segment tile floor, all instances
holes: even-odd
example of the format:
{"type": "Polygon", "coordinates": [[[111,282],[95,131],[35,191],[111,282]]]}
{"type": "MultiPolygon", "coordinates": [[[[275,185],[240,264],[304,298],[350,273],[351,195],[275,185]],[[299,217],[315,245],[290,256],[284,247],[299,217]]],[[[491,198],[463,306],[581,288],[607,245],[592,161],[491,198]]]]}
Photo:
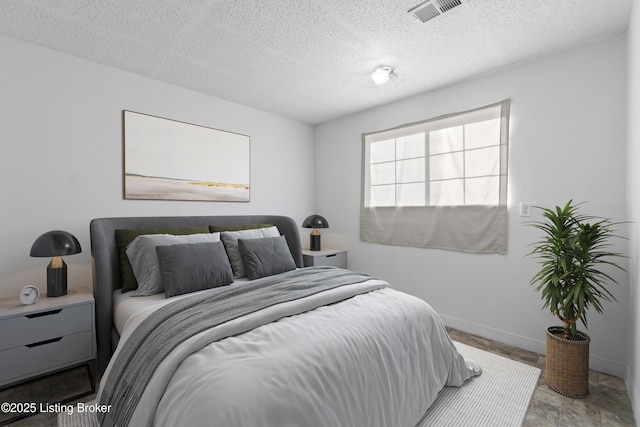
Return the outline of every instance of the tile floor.
{"type": "Polygon", "coordinates": [[[590,394],[585,399],[575,399],[566,397],[553,391],[546,386],[544,377],[545,357],[541,355],[497,342],[449,329],[451,338],[462,343],[530,365],[535,366],[543,370],[523,427],[553,426],[598,427],[627,427],[636,426],[624,380],[620,378],[590,370],[589,385],[590,394]]]}
{"type": "MultiPolygon", "coordinates": [[[[544,382],[544,371],[533,398],[524,427],[553,426],[567,426],[584,427],[591,426],[614,427],[625,427],[636,426],[625,384],[622,379],[594,371],[590,372],[590,393],[585,399],[574,399],[563,396],[549,389],[544,382]]],[[[90,388],[85,369],[81,367],[69,371],[33,381],[13,388],[0,391],[0,402],[51,402],[65,398],[90,388]]],[[[544,356],[486,339],[449,329],[449,333],[454,340],[543,369],[545,362],[544,356]]],[[[39,414],[7,425],[14,427],[36,426],[41,427],[57,427],[57,417],[53,414],[39,414]]],[[[7,420],[0,413],[0,426],[7,420]]],[[[87,401],[95,397],[91,395],[78,400],[87,401]]]]}

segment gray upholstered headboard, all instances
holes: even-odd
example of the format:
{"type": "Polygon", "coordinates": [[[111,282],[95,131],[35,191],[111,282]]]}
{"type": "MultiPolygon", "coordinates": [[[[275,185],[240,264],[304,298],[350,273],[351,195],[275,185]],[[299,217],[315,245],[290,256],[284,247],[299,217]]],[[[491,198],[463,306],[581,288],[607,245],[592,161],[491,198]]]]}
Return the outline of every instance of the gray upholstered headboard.
{"type": "Polygon", "coordinates": [[[179,217],[136,217],[102,218],[92,220],[90,224],[90,232],[93,275],[93,288],[96,305],[95,309],[96,317],[96,334],[98,357],[98,372],[102,374],[108,363],[118,338],[112,325],[113,321],[112,299],[114,290],[121,288],[120,264],[115,235],[116,229],[163,228],[216,225],[220,226],[269,223],[277,226],[281,234],[285,236],[294,259],[298,268],[303,266],[300,238],[297,224],[290,217],[267,215],[249,215],[247,216],[201,216],[179,217]]]}

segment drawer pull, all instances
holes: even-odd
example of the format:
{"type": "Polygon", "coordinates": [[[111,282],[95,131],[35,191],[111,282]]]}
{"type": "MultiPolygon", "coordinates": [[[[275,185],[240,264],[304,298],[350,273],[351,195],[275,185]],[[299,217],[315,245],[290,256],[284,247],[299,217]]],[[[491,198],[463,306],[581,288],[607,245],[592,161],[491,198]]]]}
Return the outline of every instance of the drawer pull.
{"type": "Polygon", "coordinates": [[[57,337],[59,338],[50,339],[48,340],[35,343],[26,345],[26,347],[31,348],[48,344],[59,341],[63,338],[61,337],[57,337]]]}
{"type": "Polygon", "coordinates": [[[325,256],[328,257],[326,258],[333,257],[337,256],[337,254],[330,254],[325,256]]]}
{"type": "Polygon", "coordinates": [[[63,310],[61,309],[56,309],[58,310],[53,310],[45,312],[43,312],[27,315],[24,317],[30,318],[28,319],[34,318],[51,315],[54,315],[59,313],[63,310]]]}

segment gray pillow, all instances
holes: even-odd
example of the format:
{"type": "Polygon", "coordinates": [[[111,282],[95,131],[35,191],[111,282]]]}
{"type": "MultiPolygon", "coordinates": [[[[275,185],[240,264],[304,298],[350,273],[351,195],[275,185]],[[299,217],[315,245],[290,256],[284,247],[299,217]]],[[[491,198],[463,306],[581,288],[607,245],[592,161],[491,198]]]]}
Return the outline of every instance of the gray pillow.
{"type": "Polygon", "coordinates": [[[238,243],[238,239],[251,239],[281,236],[276,226],[271,227],[233,231],[220,232],[220,237],[223,242],[229,258],[235,278],[245,277],[246,275],[241,255],[239,250],[238,243]]]}
{"type": "Polygon", "coordinates": [[[222,242],[207,243],[181,244],[156,246],[162,281],[166,297],[184,294],[206,289],[228,285],[233,282],[233,274],[222,242]]]}
{"type": "Polygon", "coordinates": [[[247,277],[252,280],[263,277],[277,274],[296,269],[296,265],[294,261],[284,236],[254,239],[239,239],[238,243],[244,266],[247,277]]]}
{"type": "Polygon", "coordinates": [[[202,233],[200,234],[179,235],[161,234],[141,235],[135,238],[126,248],[126,253],[129,259],[138,284],[138,289],[131,295],[136,296],[144,296],[153,295],[164,291],[162,284],[159,266],[155,247],[161,245],[182,244],[215,242],[220,240],[219,233],[202,233]]]}

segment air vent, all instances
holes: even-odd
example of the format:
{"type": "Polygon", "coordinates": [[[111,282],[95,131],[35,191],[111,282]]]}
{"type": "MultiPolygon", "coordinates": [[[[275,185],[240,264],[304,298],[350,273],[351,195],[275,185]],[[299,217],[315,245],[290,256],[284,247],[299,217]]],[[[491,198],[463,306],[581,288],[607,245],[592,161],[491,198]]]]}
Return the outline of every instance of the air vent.
{"type": "Polygon", "coordinates": [[[424,23],[445,13],[461,5],[464,0],[429,0],[409,10],[408,12],[414,15],[419,20],[424,23]]]}

